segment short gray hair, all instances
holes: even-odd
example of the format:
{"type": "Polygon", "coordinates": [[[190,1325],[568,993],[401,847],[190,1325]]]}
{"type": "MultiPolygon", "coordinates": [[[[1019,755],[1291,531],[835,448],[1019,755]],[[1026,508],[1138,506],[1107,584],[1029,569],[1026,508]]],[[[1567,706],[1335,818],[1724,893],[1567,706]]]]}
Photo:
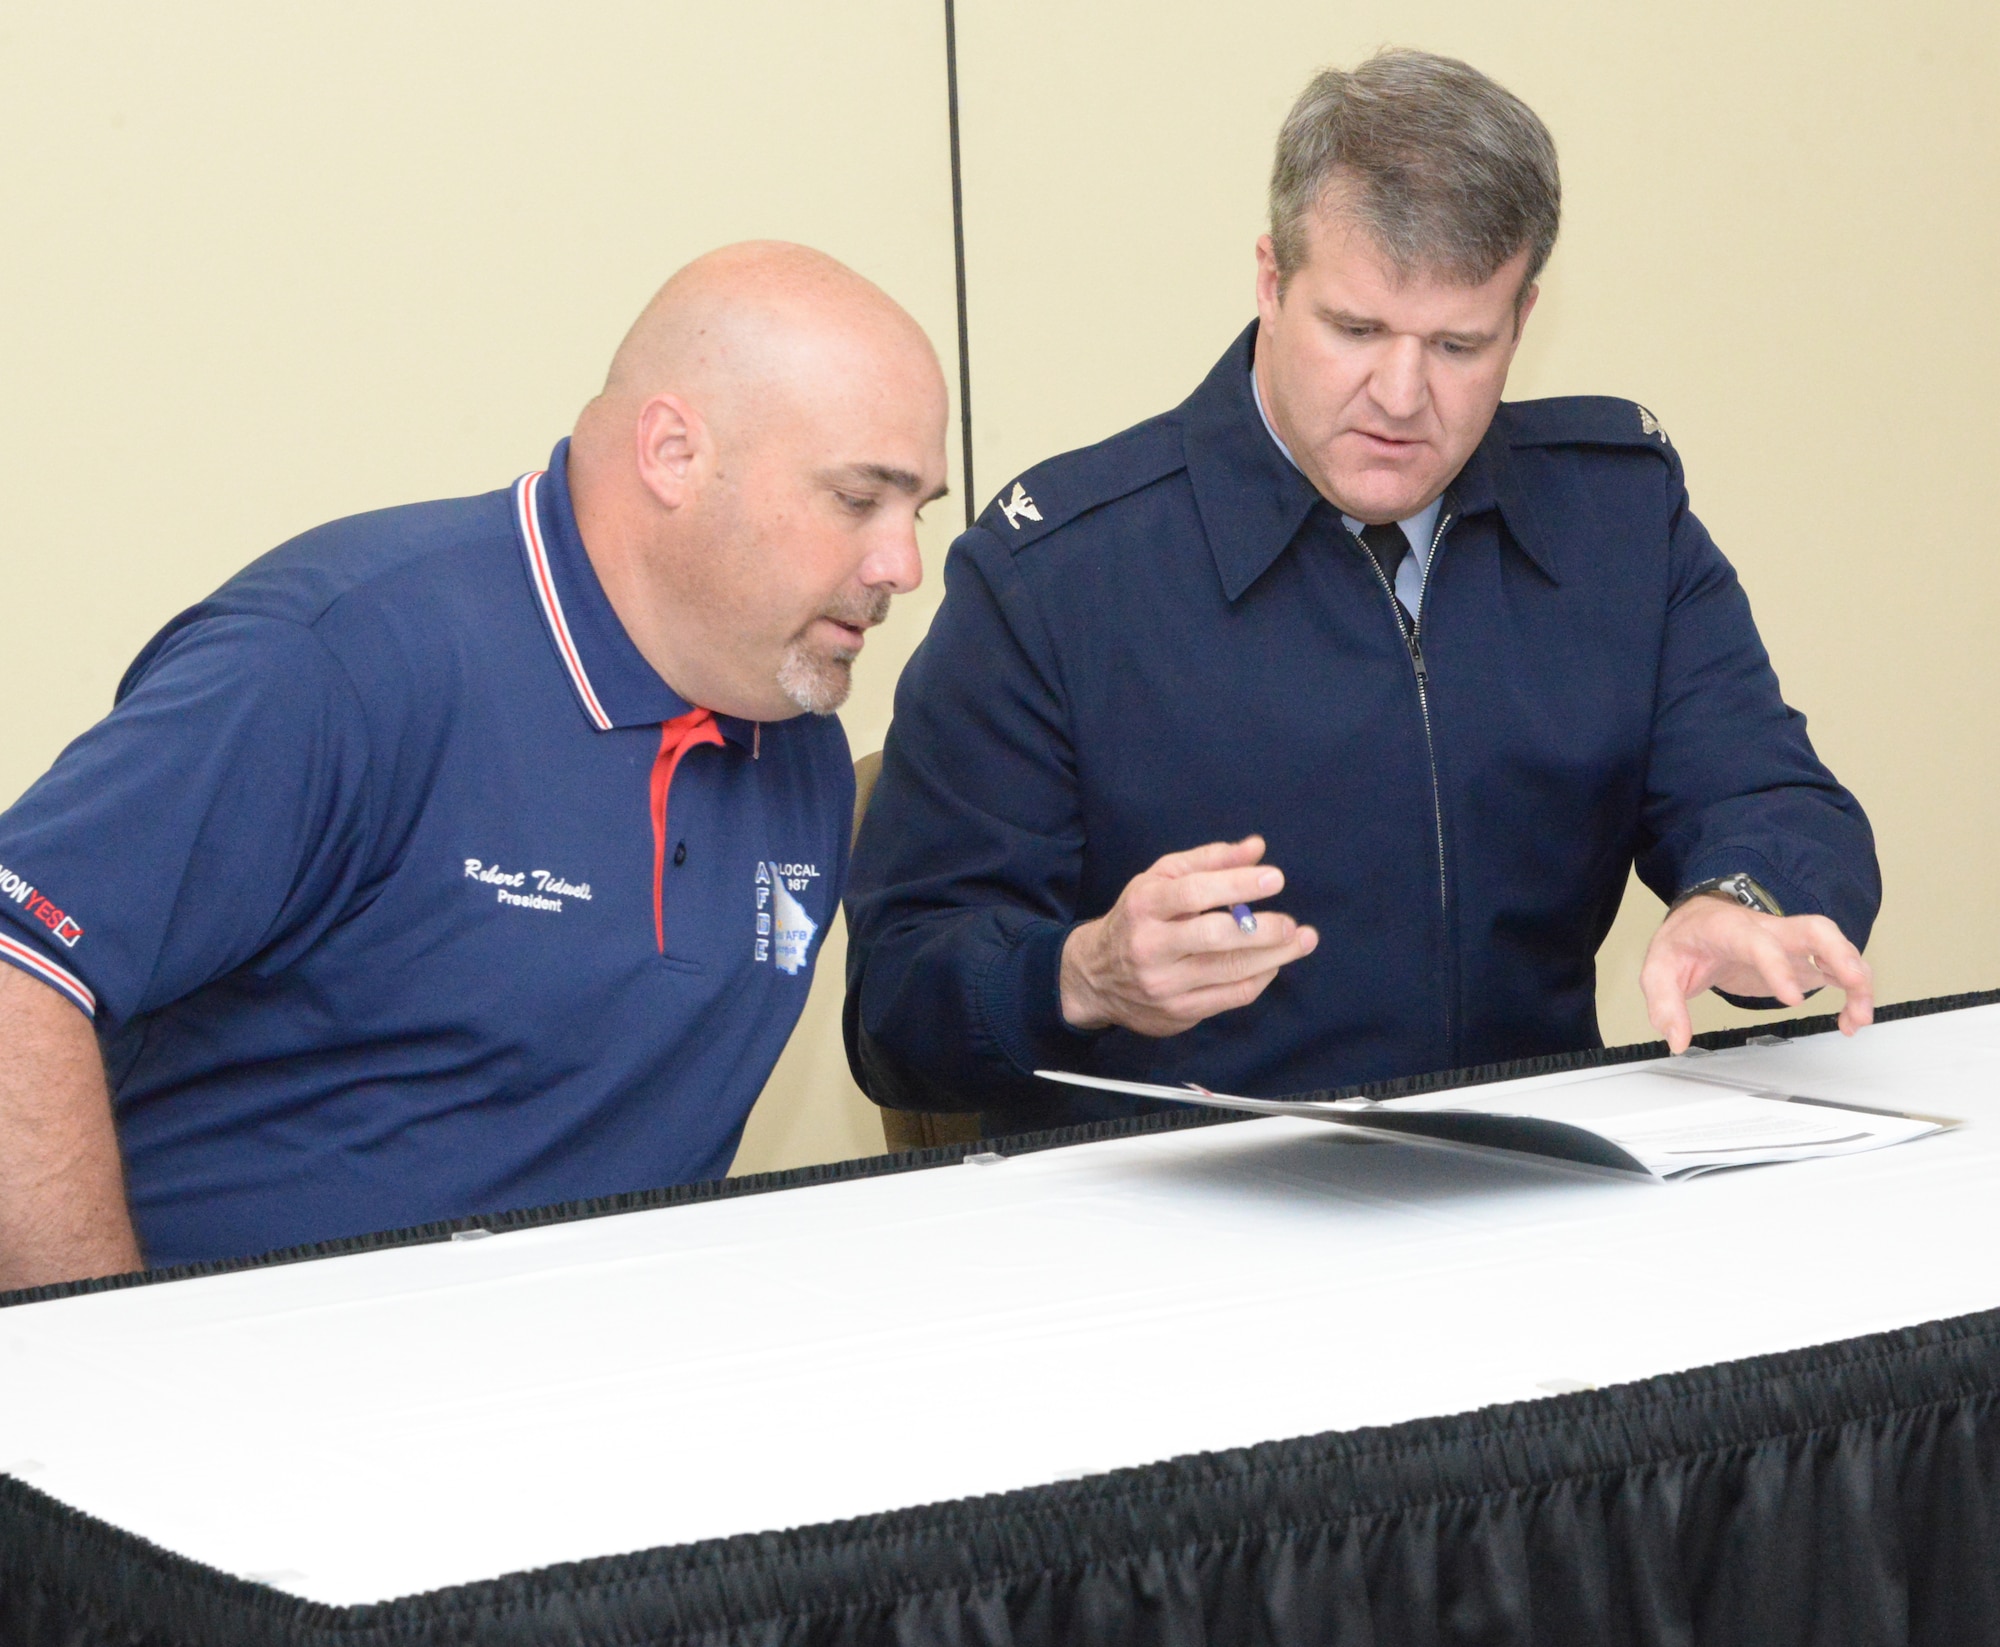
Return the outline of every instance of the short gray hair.
{"type": "Polygon", "coordinates": [[[1271,226],[1280,291],[1307,258],[1308,217],[1326,207],[1329,189],[1344,187],[1339,208],[1366,230],[1397,269],[1480,285],[1525,247],[1529,251],[1521,297],[1541,274],[1556,240],[1560,217],[1560,179],[1554,142],[1540,119],[1519,99],[1466,63],[1410,49],[1384,49],[1352,72],[1330,69],[1317,74],[1292,108],[1280,132],[1270,186],[1271,226]]]}

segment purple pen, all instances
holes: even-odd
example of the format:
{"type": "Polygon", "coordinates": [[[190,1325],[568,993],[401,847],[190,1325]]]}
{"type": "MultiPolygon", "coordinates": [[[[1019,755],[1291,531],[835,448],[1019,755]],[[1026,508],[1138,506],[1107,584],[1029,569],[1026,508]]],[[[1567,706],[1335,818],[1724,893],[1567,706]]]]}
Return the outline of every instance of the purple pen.
{"type": "Polygon", "coordinates": [[[1256,916],[1246,904],[1239,903],[1231,905],[1230,912],[1241,931],[1252,934],[1258,929],[1256,916]]]}

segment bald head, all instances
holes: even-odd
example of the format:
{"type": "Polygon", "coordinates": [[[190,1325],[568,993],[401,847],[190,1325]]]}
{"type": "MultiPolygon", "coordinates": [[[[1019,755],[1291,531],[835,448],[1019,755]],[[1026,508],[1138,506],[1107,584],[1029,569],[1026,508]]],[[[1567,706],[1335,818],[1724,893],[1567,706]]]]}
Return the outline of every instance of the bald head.
{"type": "Polygon", "coordinates": [[[710,422],[732,433],[743,433],[820,385],[816,381],[851,368],[857,355],[867,357],[870,370],[887,365],[921,375],[938,373],[933,350],[916,322],[880,288],[828,255],[799,244],[764,241],[731,245],[701,256],[673,275],[648,303],[613,356],[602,392],[586,411],[578,432],[609,417],[620,423],[648,399],[665,391],[696,402],[710,422]]]}
{"type": "Polygon", "coordinates": [[[944,382],[933,348],[917,323],[880,288],[824,253],[782,242],[751,242],[711,252],[677,272],[652,298],[615,353],[603,390],[582,412],[570,444],[569,473],[581,534],[614,609],[646,657],[687,700],[759,720],[838,704],[862,632],[883,617],[890,596],[921,578],[914,537],[915,510],[943,491],[944,382]]]}

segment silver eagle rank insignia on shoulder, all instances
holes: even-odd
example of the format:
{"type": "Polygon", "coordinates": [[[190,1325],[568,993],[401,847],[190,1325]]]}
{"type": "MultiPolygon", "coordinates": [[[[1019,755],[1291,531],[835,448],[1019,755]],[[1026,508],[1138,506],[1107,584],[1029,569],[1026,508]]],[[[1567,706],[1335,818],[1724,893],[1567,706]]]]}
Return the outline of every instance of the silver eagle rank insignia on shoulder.
{"type": "Polygon", "coordinates": [[[1014,483],[1010,497],[998,500],[998,507],[1012,529],[1019,532],[1022,518],[1036,522],[1042,521],[1042,516],[1033,499],[1025,490],[1019,480],[1014,483]]]}
{"type": "Polygon", "coordinates": [[[1641,430],[1644,435],[1657,437],[1663,446],[1670,443],[1660,422],[1654,413],[1646,407],[1635,402],[1633,403],[1638,414],[1641,430]]]}

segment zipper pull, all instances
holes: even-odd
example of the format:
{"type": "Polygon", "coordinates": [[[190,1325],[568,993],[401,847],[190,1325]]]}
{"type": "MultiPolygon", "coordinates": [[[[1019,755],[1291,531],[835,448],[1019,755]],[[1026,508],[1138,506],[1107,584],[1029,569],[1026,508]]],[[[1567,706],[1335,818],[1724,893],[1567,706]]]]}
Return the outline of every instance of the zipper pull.
{"type": "Polygon", "coordinates": [[[1419,688],[1427,687],[1428,675],[1418,635],[1414,626],[1407,633],[1407,643],[1419,688]]]}

